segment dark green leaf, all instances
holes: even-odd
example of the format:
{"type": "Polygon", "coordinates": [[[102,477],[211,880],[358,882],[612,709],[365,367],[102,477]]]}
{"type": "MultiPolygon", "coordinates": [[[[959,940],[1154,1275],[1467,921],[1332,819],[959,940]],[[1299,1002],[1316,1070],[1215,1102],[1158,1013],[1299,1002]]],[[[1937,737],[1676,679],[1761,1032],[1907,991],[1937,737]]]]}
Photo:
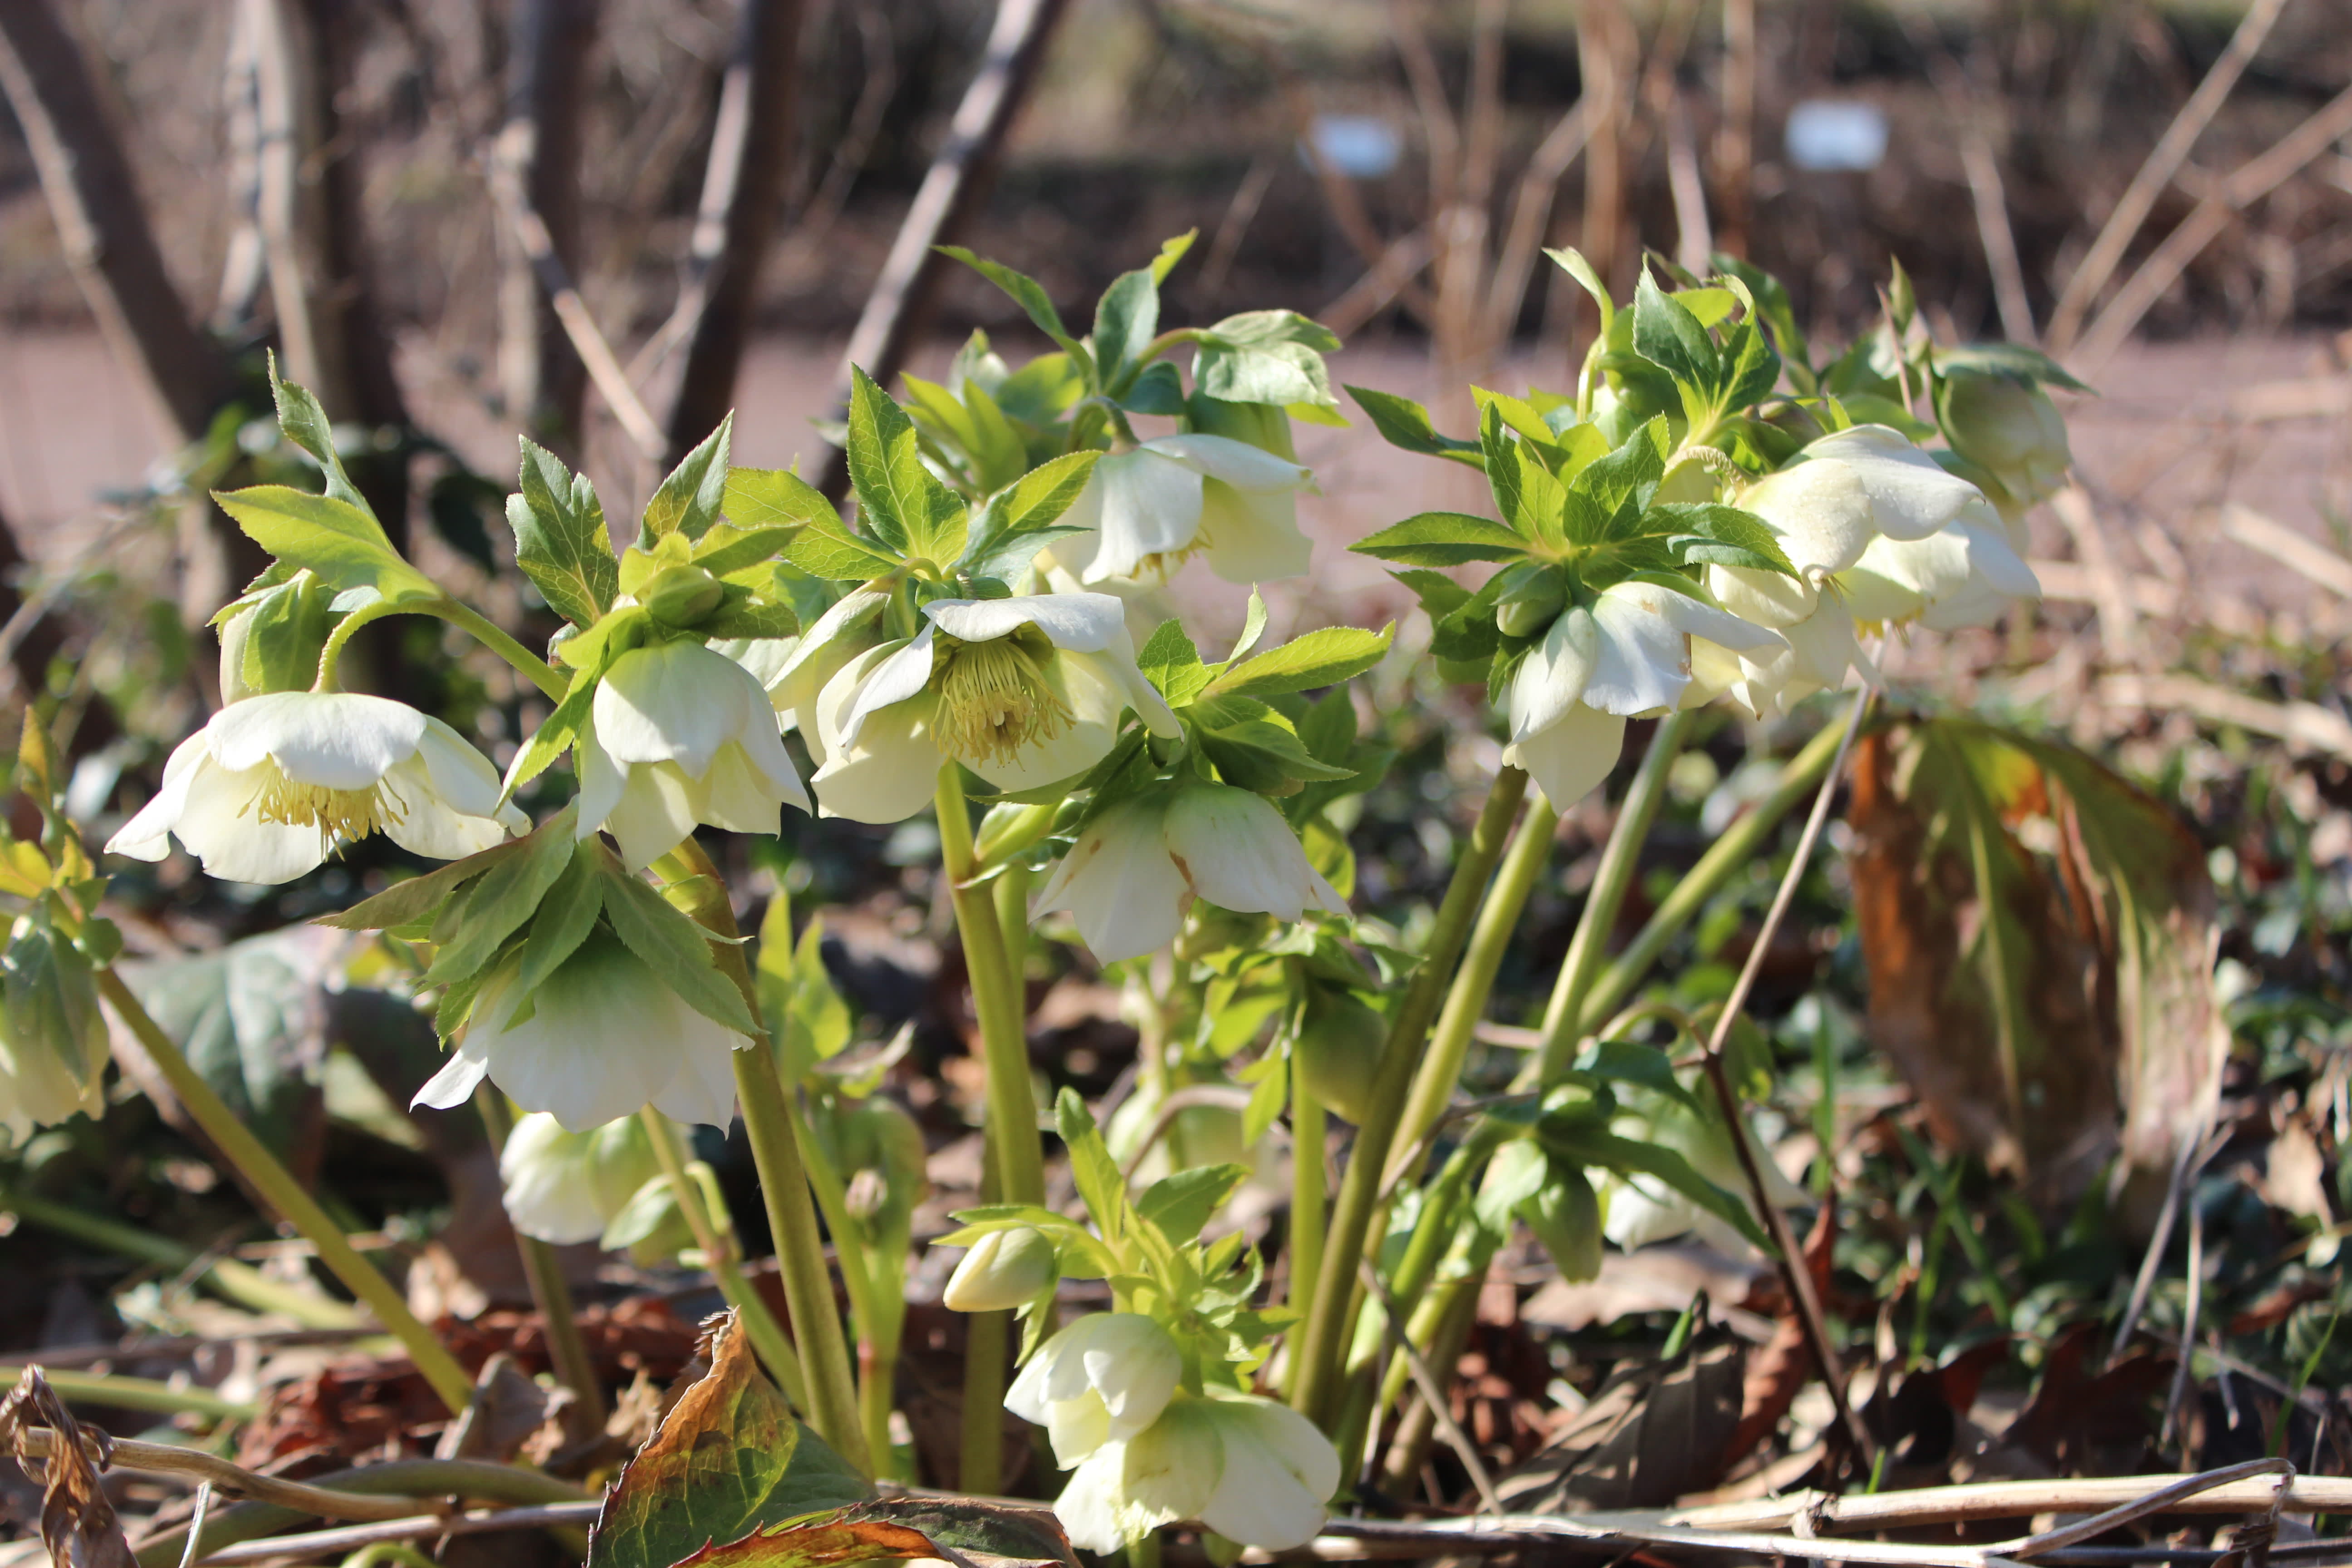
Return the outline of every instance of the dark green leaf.
{"type": "Polygon", "coordinates": [[[1679,1152],[1664,1146],[1622,1137],[1587,1126],[1556,1128],[1548,1119],[1538,1130],[1547,1147],[1578,1163],[1620,1172],[1645,1174],[1667,1185],[1728,1224],[1759,1247],[1769,1248],[1769,1241],[1744,1201],[1702,1176],[1679,1152]]]}
{"type": "Polygon", "coordinates": [[[999,263],[983,258],[960,246],[938,246],[940,252],[965,264],[990,279],[1022,307],[1032,321],[1078,364],[1091,370],[1091,362],[1084,348],[1068,333],[1045,289],[1035,279],[999,263]]]}
{"type": "Polygon", "coordinates": [[[1174,363],[1163,359],[1154,361],[1142,370],[1126,394],[1118,399],[1119,405],[1129,413],[1173,417],[1186,412],[1187,405],[1180,373],[1174,363]]]}
{"type": "Polygon", "coordinates": [[[860,369],[853,366],[853,391],[847,434],[847,464],[866,533],[897,550],[945,563],[963,553],[964,510],[960,500],[935,479],[922,462],[919,437],[910,417],[860,369]]]}
{"type": "Polygon", "coordinates": [[[601,892],[606,918],[622,942],[683,1000],[698,1012],[740,1035],[756,1036],[759,1028],[736,984],[717,965],[707,931],[639,878],[628,872],[600,846],[601,892]]]}
{"type": "Polygon", "coordinates": [[[1123,389],[1128,374],[1139,365],[1144,353],[1158,332],[1160,308],[1158,281],[1153,269],[1148,268],[1121,274],[1103,293],[1097,304],[1092,345],[1105,389],[1123,389]]]}
{"type": "Polygon", "coordinates": [[[1069,1156],[1074,1184],[1105,1240],[1116,1246],[1124,1231],[1127,1208],[1124,1179],[1086,1104],[1071,1088],[1064,1087],[1055,1102],[1056,1125],[1069,1156]]]}
{"type": "Polygon", "coordinates": [[[528,995],[547,981],[593,931],[603,906],[602,879],[596,856],[574,853],[540,903],[519,954],[520,963],[514,982],[519,995],[528,995]]]}
{"type": "Polygon", "coordinates": [[[1447,437],[1435,431],[1427,409],[1419,403],[1395,394],[1349,384],[1346,389],[1370,416],[1381,437],[1391,445],[1411,452],[1452,458],[1476,466],[1484,463],[1480,443],[1447,437]]]}
{"type": "Polygon", "coordinates": [[[864,582],[890,574],[904,563],[897,549],[883,549],[876,539],[852,534],[835,518],[816,520],[802,529],[783,552],[783,561],[812,576],[827,581],[864,582]]]}
{"type": "Polygon", "coordinates": [[[2026,344],[2001,342],[1938,347],[1931,350],[1930,363],[1940,374],[2003,374],[2032,382],[2052,384],[2069,390],[2086,392],[2093,390],[2044,353],[2026,344]]]}
{"type": "Polygon", "coordinates": [[[569,868],[574,852],[576,813],[569,807],[521,840],[524,852],[503,859],[457,894],[435,928],[438,949],[421,985],[438,986],[486,966],[509,937],[539,912],[542,899],[569,868]],[[446,935],[441,931],[445,923],[453,926],[446,935]]]}
{"type": "Polygon", "coordinates": [[[1674,376],[1677,383],[1704,395],[1714,393],[1722,378],[1717,351],[1698,321],[1685,305],[1660,290],[1646,268],[1637,284],[1633,313],[1633,345],[1637,353],[1674,376]]]}
{"type": "Polygon", "coordinates": [[[1045,1508],[933,1495],[890,1498],[852,1507],[846,1519],[886,1521],[920,1531],[941,1555],[951,1552],[978,1568],[1039,1568],[1050,1563],[1077,1568],[1067,1538],[1055,1516],[1045,1508]]]}
{"type": "Polygon", "coordinates": [[[555,762],[572,744],[590,712],[600,671],[593,668],[575,669],[565,695],[541,723],[509,765],[505,782],[505,793],[509,797],[555,762]]]}
{"type": "MultiPolygon", "coordinates": [[[[1756,515],[1722,503],[1665,503],[1651,507],[1643,521],[1654,526],[1662,524],[1675,533],[1736,549],[1768,569],[1794,576],[1795,571],[1771,528],[1756,515]]],[[[1718,564],[1751,565],[1749,560],[1732,562],[1707,552],[1706,543],[1684,544],[1680,539],[1674,541],[1679,560],[1718,564]]]]}

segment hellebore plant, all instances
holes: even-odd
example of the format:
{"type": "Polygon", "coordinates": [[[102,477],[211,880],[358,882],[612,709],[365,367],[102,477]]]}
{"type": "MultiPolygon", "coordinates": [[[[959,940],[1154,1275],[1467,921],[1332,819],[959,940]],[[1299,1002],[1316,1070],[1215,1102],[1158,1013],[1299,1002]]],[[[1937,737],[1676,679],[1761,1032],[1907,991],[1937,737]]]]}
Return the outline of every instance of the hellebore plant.
{"type": "MultiPolygon", "coordinates": [[[[278,384],[281,427],[323,474],[323,494],[265,485],[218,498],[276,563],[221,614],[223,709],[170,754],[160,790],[109,846],[152,862],[177,840],[216,878],[283,883],[375,832],[438,865],[336,913],[430,1015],[448,1056],[416,1103],[520,1119],[500,1157],[508,1209],[526,1235],[706,1264],[795,1408],[853,1469],[909,1476],[892,1434],[915,1213],[929,1189],[922,1131],[886,1086],[910,1037],[864,1044],[822,961],[823,929],[772,889],[757,934],[700,832],[776,835],[787,808],[884,825],[933,811],[980,1057],[985,1193],[944,1244],[968,1249],[943,1292],[971,1320],[960,1486],[999,1489],[998,1405],[1046,1428],[1071,1540],[1106,1552],[1189,1524],[1231,1547],[1287,1552],[1311,1542],[1407,1375],[1390,1332],[1450,1365],[1489,1260],[1524,1231],[1575,1279],[1595,1271],[1605,1239],[1698,1222],[1729,1245],[1763,1244],[1783,1189],[1736,1197],[1738,1106],[1704,1103],[1643,1030],[1703,1028],[1634,995],[1659,953],[1843,753],[1825,731],[1604,963],[1677,749],[1717,697],[1760,715],[1876,678],[1863,640],[1902,626],[1984,625],[2037,590],[2011,537],[2023,506],[2063,480],[2063,373],[2027,349],[1936,345],[1897,278],[1884,331],[1817,364],[1777,284],[1746,266],[1670,288],[1647,272],[1623,310],[1573,252],[1553,256],[1600,304],[1603,328],[1570,392],[1476,390],[1475,436],[1448,437],[1410,399],[1349,389],[1385,439],[1484,475],[1491,508],[1421,513],[1356,540],[1420,600],[1435,673],[1483,693],[1502,763],[1427,918],[1399,930],[1357,916],[1349,801],[1389,773],[1388,726],[1361,736],[1351,681],[1400,655],[1394,627],[1317,626],[1269,646],[1262,596],[1221,658],[1163,609],[1166,575],[1192,553],[1236,583],[1306,572],[1293,420],[1345,423],[1323,359],[1338,340],[1286,310],[1162,331],[1159,289],[1190,237],[1114,282],[1078,336],[1034,279],[962,252],[1054,345],[1017,367],[976,333],[940,384],[907,376],[904,405],[859,372],[846,415],[847,516],[792,471],[731,466],[725,423],[659,484],[617,557],[593,488],[528,441],[508,512],[519,570],[565,627],[539,655],[402,558],[341,468],[322,409],[278,384]],[[1462,1101],[1466,1054],[1563,814],[1612,774],[1632,719],[1657,721],[1592,879],[1538,1038],[1510,1093],[1462,1101]],[[1120,1158],[1067,1089],[1054,1113],[1086,1220],[1050,1206],[1026,1006],[1032,952],[1074,929],[1142,1035],[1136,1094],[1113,1121],[1120,1158]],[[503,775],[442,720],[338,686],[340,656],[362,626],[407,614],[464,631],[550,706],[503,775]],[[746,1284],[724,1199],[672,1121],[727,1127],[740,1114],[779,1260],[784,1321],[746,1284]],[[1291,1210],[1278,1249],[1223,1224],[1244,1184],[1284,1179],[1291,1210]],[[1111,1309],[1057,1321],[1064,1279],[1101,1279],[1111,1309]],[[1331,1115],[1354,1126],[1332,1187],[1331,1115]],[[1202,1162],[1211,1131],[1242,1159],[1202,1162]]],[[[99,1103],[110,1006],[215,1142],[414,1357],[454,1412],[472,1396],[458,1363],[185,1060],[110,968],[121,943],[32,727],[17,776],[46,817],[40,844],[0,836],[0,889],[21,906],[0,970],[0,1127],[11,1141],[99,1103]]],[[[1426,1450],[1404,1423],[1379,1466],[1409,1486],[1426,1450]]],[[[569,1309],[540,1274],[552,1333],[569,1309]]]]}

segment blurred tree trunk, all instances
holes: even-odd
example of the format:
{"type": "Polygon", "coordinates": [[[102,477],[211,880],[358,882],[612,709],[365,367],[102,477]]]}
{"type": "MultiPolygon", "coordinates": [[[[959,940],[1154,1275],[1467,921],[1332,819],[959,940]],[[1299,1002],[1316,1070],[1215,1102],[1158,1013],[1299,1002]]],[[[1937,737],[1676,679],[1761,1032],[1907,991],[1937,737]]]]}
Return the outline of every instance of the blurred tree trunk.
{"type": "Polygon", "coordinates": [[[711,432],[730,405],[756,303],[756,287],[785,191],[799,96],[795,79],[803,14],[802,0],[742,0],[735,50],[723,81],[704,187],[690,246],[688,289],[700,289],[699,308],[667,423],[670,463],[675,463],[711,432]]]}
{"type": "Polygon", "coordinates": [[[47,0],[0,0],[0,84],[23,128],[69,261],[93,312],[124,363],[141,366],[171,435],[185,442],[199,438],[233,390],[233,371],[226,353],[194,323],[164,264],[121,142],[106,111],[84,54],[47,0]]]}
{"type": "MultiPolygon", "coordinates": [[[[513,21],[510,58],[511,87],[498,156],[517,173],[525,201],[545,224],[555,253],[573,278],[582,276],[580,172],[588,58],[598,26],[598,0],[522,0],[513,21]]],[[[508,409],[534,438],[576,467],[580,460],[587,372],[520,245],[501,228],[499,368],[508,409]]]]}
{"type": "MultiPolygon", "coordinates": [[[[950,121],[948,135],[904,221],[849,342],[835,388],[834,408],[838,416],[846,410],[850,387],[848,367],[855,364],[885,386],[897,375],[912,343],[927,325],[949,260],[935,247],[955,241],[984,200],[1001,148],[1032,86],[1067,0],[1000,0],[982,61],[950,121]]],[[[845,453],[834,447],[822,472],[820,489],[838,500],[848,489],[845,453]]]]}
{"type": "Polygon", "coordinates": [[[357,142],[342,123],[338,102],[349,84],[363,9],[357,0],[243,0],[256,47],[260,163],[259,216],[286,376],[310,388],[332,419],[394,433],[387,451],[346,455],[347,467],[397,548],[407,542],[407,414],[367,273],[367,248],[357,142]]]}

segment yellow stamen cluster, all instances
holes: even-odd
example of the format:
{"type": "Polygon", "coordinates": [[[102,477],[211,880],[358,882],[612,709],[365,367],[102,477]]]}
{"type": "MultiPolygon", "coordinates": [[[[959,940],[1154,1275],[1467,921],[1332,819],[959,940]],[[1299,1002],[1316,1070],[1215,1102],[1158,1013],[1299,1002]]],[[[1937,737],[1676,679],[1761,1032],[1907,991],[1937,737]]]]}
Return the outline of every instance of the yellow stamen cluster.
{"type": "Polygon", "coordinates": [[[942,747],[959,759],[1009,762],[1026,745],[1053,739],[1072,721],[1072,711],[1044,679],[1043,659],[1014,637],[952,646],[940,679],[935,731],[942,747]]]}
{"type": "Polygon", "coordinates": [[[261,823],[316,826],[340,843],[352,843],[406,817],[406,803],[392,789],[388,780],[362,790],[344,790],[295,781],[272,766],[270,778],[247,808],[261,823]]]}

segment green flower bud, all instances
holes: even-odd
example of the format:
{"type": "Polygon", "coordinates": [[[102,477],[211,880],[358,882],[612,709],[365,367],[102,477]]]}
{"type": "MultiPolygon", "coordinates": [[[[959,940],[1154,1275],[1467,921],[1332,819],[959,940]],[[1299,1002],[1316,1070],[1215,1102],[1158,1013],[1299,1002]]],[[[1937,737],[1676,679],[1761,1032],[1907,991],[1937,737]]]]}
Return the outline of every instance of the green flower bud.
{"type": "Polygon", "coordinates": [[[1295,1044],[1307,1090],[1320,1102],[1347,1121],[1360,1123],[1387,1033],[1386,1018],[1349,991],[1320,986],[1311,987],[1303,1026],[1295,1044]]]}
{"type": "Polygon", "coordinates": [[[1602,1255],[1602,1217],[1598,1197],[1582,1170],[1554,1167],[1546,1187],[1520,1207],[1520,1214],[1538,1241],[1551,1257],[1564,1279],[1572,1283],[1593,1279],[1600,1271],[1602,1255]]]}
{"type": "Polygon", "coordinates": [[[2005,375],[1959,374],[1944,379],[1939,389],[1939,422],[1955,452],[1989,471],[2015,497],[2028,504],[2054,493],[2063,484],[2072,458],[2063,417],[2039,384],[2005,375]]]}
{"type": "Polygon", "coordinates": [[[951,1310],[979,1312],[1016,1308],[1053,1289],[1060,1276],[1055,1245],[1039,1230],[1024,1226],[992,1232],[981,1237],[961,1259],[944,1289],[942,1300],[951,1310]]]}
{"type": "Polygon", "coordinates": [[[1568,579],[1565,568],[1553,563],[1521,562],[1505,569],[1502,576],[1504,584],[1496,602],[1496,626],[1504,635],[1521,637],[1536,636],[1565,608],[1568,579]]]}
{"type": "Polygon", "coordinates": [[[694,626],[718,608],[724,596],[724,585],[706,569],[690,565],[671,565],[658,572],[641,592],[639,601],[658,623],[681,629],[694,626]]]}

